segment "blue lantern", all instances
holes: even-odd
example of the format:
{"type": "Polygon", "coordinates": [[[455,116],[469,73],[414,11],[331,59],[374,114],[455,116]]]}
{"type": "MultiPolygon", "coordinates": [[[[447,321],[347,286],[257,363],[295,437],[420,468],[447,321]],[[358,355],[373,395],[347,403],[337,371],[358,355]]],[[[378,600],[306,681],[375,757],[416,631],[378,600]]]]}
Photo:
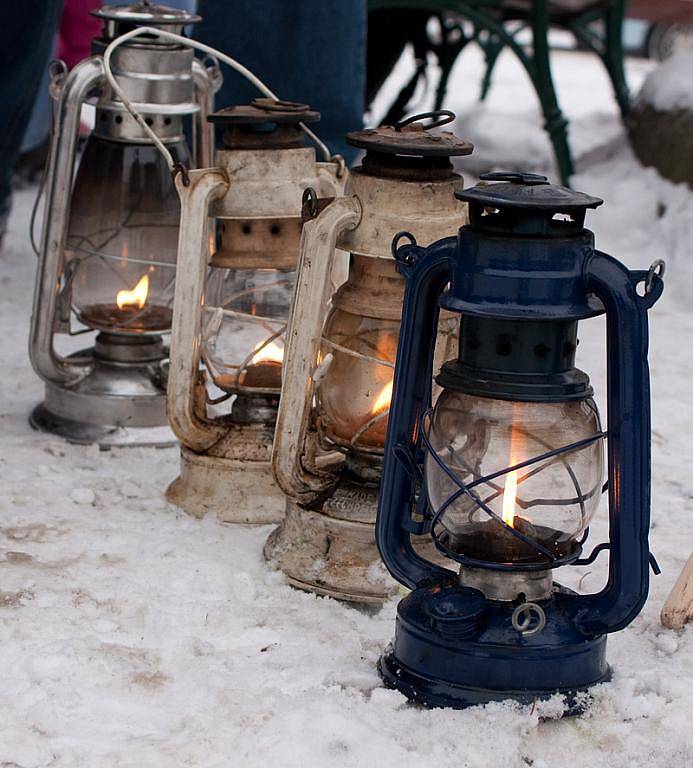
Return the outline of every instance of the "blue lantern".
{"type": "Polygon", "coordinates": [[[543,175],[502,173],[481,177],[487,183],[456,193],[469,204],[470,225],[424,249],[404,232],[393,240],[394,255],[407,281],[377,520],[377,543],[385,564],[396,579],[413,591],[398,604],[395,640],[380,659],[380,672],[386,683],[426,705],[462,707],[510,698],[528,702],[558,692],[566,695],[568,711],[578,711],[576,693],[607,679],[606,636],[633,621],[647,597],[650,556],[648,542],[650,495],[650,426],[647,311],[661,295],[663,263],[657,261],[649,271],[631,271],[614,258],[594,249],[594,235],[583,227],[586,210],[601,205],[600,199],[549,184],[543,175]],[[608,382],[608,436],[602,429],[587,374],[574,367],[578,321],[605,313],[607,322],[608,382]],[[443,392],[431,409],[433,345],[440,306],[461,314],[459,357],[444,364],[436,379],[443,392]],[[603,550],[609,551],[609,579],[598,594],[580,595],[553,582],[556,568],[588,564],[603,550]],[[601,492],[609,488],[609,541],[597,545],[587,558],[581,554],[601,492]],[[411,535],[429,532],[449,568],[426,559],[412,547],[411,535]],[[605,484],[602,446],[608,445],[605,484]]]}

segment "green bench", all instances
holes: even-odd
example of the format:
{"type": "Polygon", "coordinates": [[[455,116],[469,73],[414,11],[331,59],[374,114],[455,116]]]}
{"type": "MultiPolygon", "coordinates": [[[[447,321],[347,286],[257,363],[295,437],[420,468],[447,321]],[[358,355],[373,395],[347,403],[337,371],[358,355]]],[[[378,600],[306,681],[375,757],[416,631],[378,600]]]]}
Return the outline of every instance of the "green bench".
{"type": "MultiPolygon", "coordinates": [[[[529,76],[537,94],[544,118],[544,125],[552,143],[560,176],[566,185],[575,171],[567,133],[567,121],[561,110],[552,77],[548,41],[549,28],[556,27],[570,31],[580,44],[599,56],[608,72],[619,108],[624,117],[629,110],[630,103],[623,65],[622,27],[627,0],[369,0],[369,13],[398,9],[426,11],[440,19],[443,32],[442,41],[429,47],[437,54],[441,67],[441,75],[436,94],[435,109],[443,107],[449,76],[456,58],[468,43],[474,41],[481,46],[486,58],[486,71],[481,88],[481,100],[485,98],[490,88],[494,66],[501,51],[507,47],[516,55],[529,76]],[[448,23],[451,16],[458,16],[470,24],[473,32],[467,33],[463,25],[448,23]],[[526,46],[517,40],[520,33],[531,34],[532,45],[526,46]]],[[[399,109],[405,106],[401,97],[396,103],[399,109]]]]}

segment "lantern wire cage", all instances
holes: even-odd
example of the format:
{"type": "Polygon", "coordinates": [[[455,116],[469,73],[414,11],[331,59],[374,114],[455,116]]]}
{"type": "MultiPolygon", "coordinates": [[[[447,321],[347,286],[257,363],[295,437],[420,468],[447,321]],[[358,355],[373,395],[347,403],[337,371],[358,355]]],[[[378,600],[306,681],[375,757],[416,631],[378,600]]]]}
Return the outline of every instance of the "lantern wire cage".
{"type": "MultiPolygon", "coordinates": [[[[236,394],[251,395],[278,395],[281,387],[280,376],[287,322],[286,318],[256,313],[255,308],[259,294],[281,293],[286,295],[288,301],[291,294],[295,272],[291,270],[271,270],[277,272],[277,276],[258,285],[246,285],[226,296],[216,305],[205,305],[203,309],[201,356],[213,382],[225,394],[217,398],[212,398],[207,393],[207,401],[211,404],[219,403],[236,394]],[[217,349],[221,332],[225,326],[234,346],[233,354],[217,349]],[[263,376],[253,376],[251,371],[264,363],[272,368],[263,376]],[[250,302],[250,311],[244,311],[238,307],[250,302]]],[[[211,269],[215,275],[219,270],[211,269]]]]}
{"type": "MultiPolygon", "coordinates": [[[[360,439],[370,430],[387,420],[390,409],[388,396],[387,404],[360,424],[346,443],[340,441],[331,434],[329,427],[329,420],[323,415],[319,420],[328,436],[328,440],[344,448],[356,448],[369,452],[381,452],[383,451],[361,443],[360,439]]],[[[323,335],[320,344],[335,352],[347,355],[375,367],[381,366],[391,370],[390,383],[385,385],[384,390],[391,392],[392,382],[394,374],[394,360],[387,360],[380,357],[359,352],[352,348],[328,338],[323,335]]],[[[352,335],[346,342],[372,348],[376,354],[380,354],[378,347],[368,337],[369,332],[365,331],[352,335]]],[[[329,352],[319,363],[317,370],[321,370],[322,376],[314,377],[316,395],[320,385],[324,380],[324,375],[335,358],[329,352]]]]}
{"type": "MultiPolygon", "coordinates": [[[[72,310],[79,321],[89,327],[70,332],[72,336],[96,329],[114,332],[159,333],[170,330],[171,310],[175,280],[175,264],[154,259],[146,259],[103,252],[110,241],[118,236],[118,231],[111,230],[85,235],[69,243],[68,248],[75,255],[67,261],[62,292],[69,295],[76,277],[90,261],[93,269],[96,261],[112,274],[114,280],[121,286],[123,291],[131,291],[133,287],[121,267],[125,261],[129,266],[136,265],[143,267],[142,277],[146,276],[149,282],[154,272],[166,276],[159,284],[156,293],[159,300],[164,302],[156,307],[159,317],[152,319],[152,308],[145,303],[124,317],[79,307],[72,301],[72,310]],[[96,240],[102,236],[104,240],[96,240]]],[[[162,228],[168,228],[167,225],[158,225],[162,228]]]]}
{"type": "MultiPolygon", "coordinates": [[[[87,141],[75,179],[64,251],[64,263],[60,301],[73,311],[79,322],[91,329],[120,334],[158,334],[171,330],[180,204],[174,185],[166,166],[155,147],[114,142],[93,134],[87,141]]],[[[178,138],[170,149],[180,159],[187,160],[188,152],[182,140],[178,138]]]]}
{"type": "MultiPolygon", "coordinates": [[[[534,538],[509,524],[488,505],[503,493],[503,487],[492,481],[527,468],[526,473],[517,477],[517,487],[556,462],[564,466],[577,495],[566,499],[537,499],[527,502],[517,496],[516,503],[523,509],[577,504],[580,508],[582,520],[585,519],[585,502],[608,489],[608,483],[600,484],[584,492],[566,457],[595,443],[606,438],[607,432],[601,431],[588,437],[553,449],[541,440],[548,450],[522,461],[482,476],[471,466],[460,466],[459,469],[469,473],[475,478],[469,482],[463,481],[451,466],[447,464],[428,438],[433,408],[429,408],[422,414],[419,424],[419,433],[428,453],[440,469],[457,488],[435,511],[424,509],[425,516],[430,520],[430,533],[437,549],[446,557],[466,566],[491,568],[498,570],[541,570],[571,563],[583,565],[590,561],[608,545],[599,545],[591,557],[580,561],[582,548],[589,534],[589,528],[585,528],[583,535],[570,552],[559,557],[534,538]],[[470,557],[451,548],[444,540],[440,526],[444,513],[463,495],[472,501],[479,510],[517,540],[530,547],[537,553],[538,559],[531,562],[493,562],[470,557]],[[490,487],[491,493],[484,497],[480,490],[484,486],[490,487]]],[[[423,473],[418,470],[421,498],[427,498],[423,473]]],[[[405,461],[409,472],[413,462],[405,461]]],[[[401,461],[406,460],[396,451],[397,458],[401,461]]]]}
{"type": "MultiPolygon", "coordinates": [[[[389,417],[398,339],[397,331],[391,334],[384,325],[379,335],[373,340],[373,328],[360,328],[355,332],[333,331],[332,338],[323,332],[320,341],[320,350],[312,378],[314,390],[316,417],[322,447],[326,450],[357,451],[381,456],[384,451],[385,433],[389,417]],[[345,355],[369,367],[373,374],[373,383],[379,378],[368,413],[355,422],[352,435],[347,438],[337,435],[320,397],[320,389],[326,384],[326,375],[335,361],[335,355],[345,355]],[[374,372],[378,370],[382,371],[380,377],[374,372]],[[369,435],[375,439],[366,440],[369,435]],[[383,368],[389,373],[384,374],[383,368]]],[[[451,338],[456,324],[453,318],[440,319],[439,326],[445,338],[451,338]]],[[[380,321],[387,324],[391,321],[380,321]]]]}

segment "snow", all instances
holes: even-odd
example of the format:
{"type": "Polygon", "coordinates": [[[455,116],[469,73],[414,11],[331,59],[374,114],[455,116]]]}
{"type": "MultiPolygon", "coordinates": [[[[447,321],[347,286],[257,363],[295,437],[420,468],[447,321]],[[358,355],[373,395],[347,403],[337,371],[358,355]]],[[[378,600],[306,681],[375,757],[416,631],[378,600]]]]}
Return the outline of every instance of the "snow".
{"type": "MultiPolygon", "coordinates": [[[[49,766],[154,767],[159,766],[346,767],[526,768],[630,768],[634,766],[681,768],[693,764],[693,628],[671,633],[659,624],[659,611],[690,550],[693,539],[693,492],[690,485],[693,390],[687,382],[693,366],[693,317],[687,280],[692,278],[693,194],[638,166],[625,143],[606,80],[599,66],[587,55],[566,52],[555,55],[557,84],[571,119],[579,160],[575,187],[607,200],[588,220],[600,248],[641,269],[660,256],[668,260],[665,295],[650,313],[653,408],[653,519],[651,544],[664,573],[652,581],[650,597],[640,617],[607,643],[614,679],[594,689],[592,707],[584,717],[560,720],[557,700],[526,708],[508,702],[464,711],[420,710],[381,685],[374,665],[394,630],[395,600],[373,613],[293,590],[263,562],[261,548],[270,528],[233,527],[187,517],[165,502],[162,493],[179,468],[177,449],[120,449],[107,452],[70,445],[28,428],[27,413],[42,396],[42,386],[29,366],[26,349],[35,260],[26,237],[33,191],[19,191],[0,259],[3,378],[0,382],[0,649],[0,765],[34,768],[49,766]]],[[[502,56],[489,100],[483,108],[474,105],[482,62],[471,48],[453,77],[451,102],[460,114],[459,130],[478,145],[477,157],[463,163],[466,174],[510,163],[551,172],[550,155],[532,92],[510,56],[502,56]]],[[[598,318],[582,325],[579,365],[591,373],[604,414],[604,322],[598,318]]],[[[603,555],[584,573],[566,574],[563,581],[586,590],[599,589],[605,574],[603,555]]],[[[633,86],[647,73],[645,63],[628,64],[633,86]]],[[[592,533],[595,543],[605,535],[604,507],[592,533]]]]}
{"type": "Polygon", "coordinates": [[[693,51],[681,51],[676,53],[650,73],[646,79],[638,98],[648,104],[652,105],[658,111],[665,112],[680,109],[693,110],[693,51]]]}

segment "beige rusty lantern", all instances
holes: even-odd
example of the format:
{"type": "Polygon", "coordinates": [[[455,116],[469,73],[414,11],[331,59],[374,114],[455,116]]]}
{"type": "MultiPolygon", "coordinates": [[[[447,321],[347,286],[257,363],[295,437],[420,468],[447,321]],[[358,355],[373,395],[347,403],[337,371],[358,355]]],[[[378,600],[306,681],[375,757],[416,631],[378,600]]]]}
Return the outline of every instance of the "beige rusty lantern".
{"type": "MultiPolygon", "coordinates": [[[[347,197],[322,202],[313,190],[307,190],[304,206],[310,219],[304,226],[295,296],[288,333],[282,397],[280,402],[272,461],[276,481],[288,497],[285,520],[270,536],[264,550],[266,558],[275,562],[293,586],[351,601],[380,602],[396,589],[381,565],[374,538],[374,526],[405,279],[397,272],[391,253],[393,234],[405,229],[425,244],[456,230],[467,210],[452,194],[462,179],[453,170],[449,157],[471,154],[472,145],[448,132],[435,133],[427,130],[455,119],[453,113],[433,113],[435,121],[424,129],[420,115],[398,126],[356,132],[346,136],[351,145],[367,150],[361,166],[350,174],[347,197]],[[332,296],[330,276],[336,249],[351,253],[348,280],[332,296]]],[[[441,319],[438,343],[443,356],[454,341],[457,329],[451,317],[441,319]]]]}
{"type": "Polygon", "coordinates": [[[265,98],[215,113],[209,120],[224,127],[223,147],[216,152],[216,167],[179,175],[176,182],[182,205],[168,385],[168,413],[172,428],[181,441],[181,474],[167,490],[168,499],[196,517],[213,510],[222,522],[263,523],[279,520],[284,510],[284,497],[274,484],[270,467],[271,448],[281,384],[284,337],[293,290],[302,225],[301,204],[303,190],[309,186],[330,197],[341,193],[344,168],[341,158],[317,163],[314,148],[304,144],[305,124],[318,120],[320,115],[305,105],[265,98]]]}

